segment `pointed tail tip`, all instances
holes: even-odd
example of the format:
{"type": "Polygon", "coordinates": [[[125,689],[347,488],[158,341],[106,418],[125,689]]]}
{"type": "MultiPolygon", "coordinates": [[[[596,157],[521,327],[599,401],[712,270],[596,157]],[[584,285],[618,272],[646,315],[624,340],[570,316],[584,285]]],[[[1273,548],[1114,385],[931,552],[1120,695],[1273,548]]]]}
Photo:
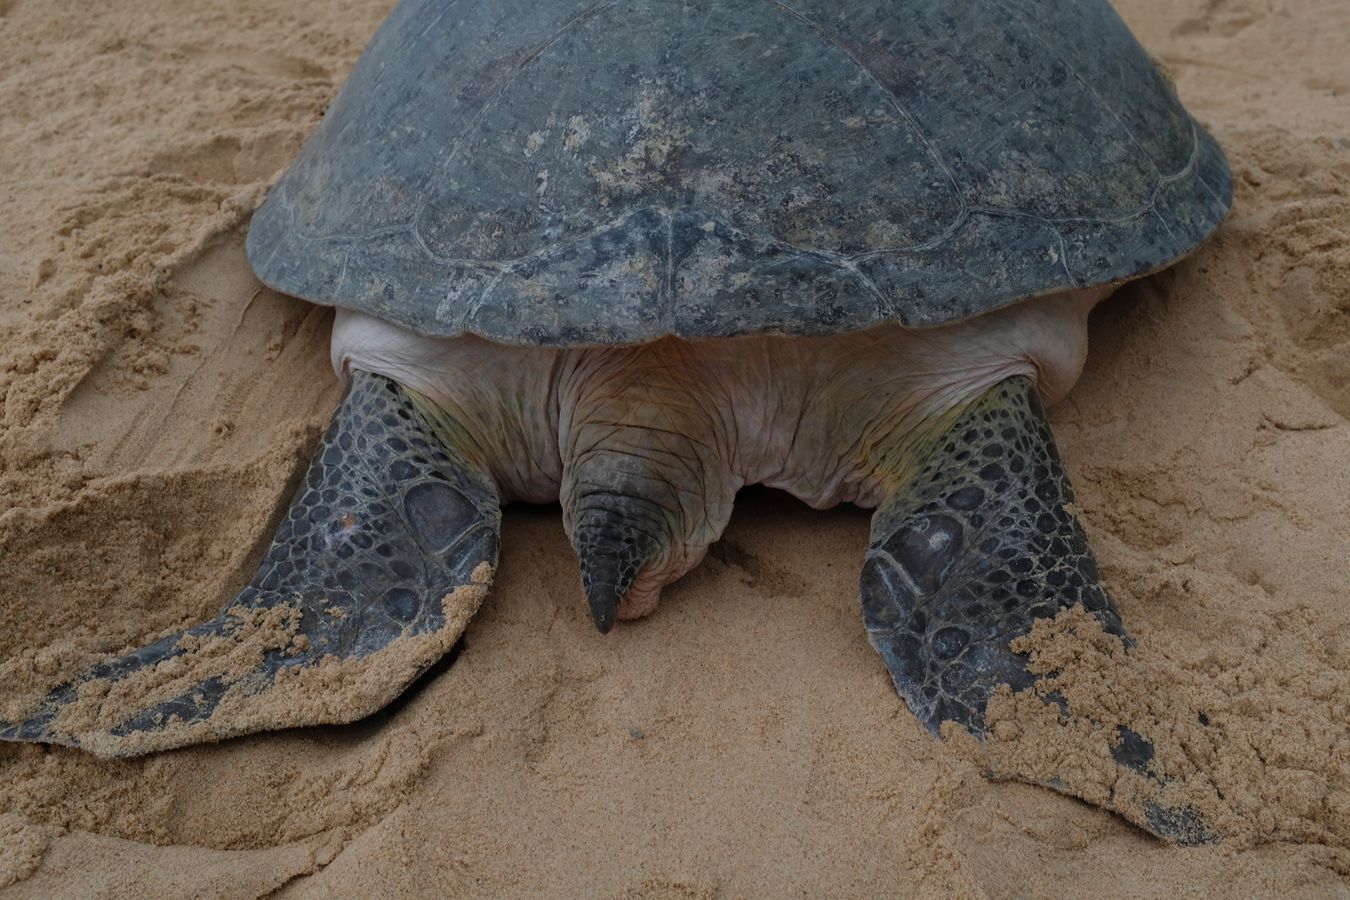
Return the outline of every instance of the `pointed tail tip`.
{"type": "Polygon", "coordinates": [[[603,635],[612,630],[618,616],[620,606],[637,579],[639,574],[655,555],[655,547],[652,540],[634,528],[622,515],[607,510],[605,514],[584,520],[574,533],[574,543],[579,561],[582,586],[596,627],[603,635]]]}
{"type": "Polygon", "coordinates": [[[621,598],[620,592],[612,585],[596,583],[591,583],[586,590],[588,604],[596,627],[601,634],[608,634],[612,629],[616,621],[619,603],[621,598]]]}

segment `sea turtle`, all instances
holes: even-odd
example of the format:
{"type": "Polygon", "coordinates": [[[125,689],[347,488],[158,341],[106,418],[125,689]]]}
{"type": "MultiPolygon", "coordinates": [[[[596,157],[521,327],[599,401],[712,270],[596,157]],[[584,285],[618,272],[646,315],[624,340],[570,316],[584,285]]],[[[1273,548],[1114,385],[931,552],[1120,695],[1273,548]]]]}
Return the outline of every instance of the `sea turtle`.
{"type": "MultiPolygon", "coordinates": [[[[1042,406],[1069,391],[1084,361],[1088,311],[1117,285],[1178,260],[1218,225],[1231,203],[1230,171],[1216,143],[1183,109],[1169,83],[1104,0],[551,0],[401,0],[376,35],[308,144],[253,217],[246,248],[259,278],[274,289],[337,308],[331,356],[348,389],[254,578],[214,620],[97,666],[36,702],[21,721],[0,725],[4,738],[74,744],[104,755],[126,755],[269,728],[355,719],[386,704],[457,641],[496,567],[501,502],[560,502],[591,612],[600,631],[653,610],[662,587],[695,567],[726,525],[737,489],[754,482],[784,489],[817,508],[847,502],[877,508],[859,587],[866,630],[909,708],[931,730],[951,720],[979,735],[992,690],[1030,685],[1025,659],[1008,646],[1036,620],[1078,603],[1124,636],[1079,522],[1042,406]]],[[[1136,818],[1149,830],[1180,841],[1205,835],[1193,814],[1155,806],[1136,818]]],[[[1148,774],[1149,742],[1122,730],[1118,764],[1148,774]]]]}

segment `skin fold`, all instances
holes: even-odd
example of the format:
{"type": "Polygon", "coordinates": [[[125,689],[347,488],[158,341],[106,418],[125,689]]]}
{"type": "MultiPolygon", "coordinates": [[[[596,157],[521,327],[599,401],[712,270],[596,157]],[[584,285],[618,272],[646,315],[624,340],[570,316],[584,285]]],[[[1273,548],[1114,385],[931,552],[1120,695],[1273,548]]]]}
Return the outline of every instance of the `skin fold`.
{"type": "Polygon", "coordinates": [[[892,324],[853,334],[823,337],[760,336],[701,340],[669,339],[627,347],[523,347],[498,344],[470,334],[440,339],[421,336],[361,313],[339,309],[332,339],[332,363],[342,378],[357,369],[384,375],[407,387],[446,443],[489,472],[503,501],[561,502],[565,527],[581,559],[583,585],[602,631],[618,618],[640,617],[655,608],[662,588],[695,567],[728,523],[735,494],[743,485],[762,484],[787,491],[817,509],[847,502],[874,508],[922,462],[914,451],[946,414],[1010,377],[1030,377],[1046,404],[1060,399],[1076,382],[1087,351],[1087,314],[1110,290],[1099,288],[1042,297],[937,329],[915,330],[892,324]]]}

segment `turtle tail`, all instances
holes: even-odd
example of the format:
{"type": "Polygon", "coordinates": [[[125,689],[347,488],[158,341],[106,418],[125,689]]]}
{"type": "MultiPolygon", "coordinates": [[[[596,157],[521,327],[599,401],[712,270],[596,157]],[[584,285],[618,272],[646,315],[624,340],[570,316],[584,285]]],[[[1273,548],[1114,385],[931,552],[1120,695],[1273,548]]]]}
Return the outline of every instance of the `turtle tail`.
{"type": "Polygon", "coordinates": [[[659,404],[619,393],[600,402],[583,402],[564,439],[561,497],[565,524],[579,560],[583,590],[598,630],[608,633],[616,619],[643,616],[655,608],[662,588],[695,567],[728,523],[739,482],[733,475],[712,421],[696,404],[665,400],[659,404]]]}

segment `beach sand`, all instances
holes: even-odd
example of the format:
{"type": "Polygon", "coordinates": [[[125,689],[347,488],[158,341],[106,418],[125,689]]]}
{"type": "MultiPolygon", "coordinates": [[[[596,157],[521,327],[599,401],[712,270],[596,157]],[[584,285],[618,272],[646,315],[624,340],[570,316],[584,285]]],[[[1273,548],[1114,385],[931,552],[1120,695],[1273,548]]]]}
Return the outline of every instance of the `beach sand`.
{"type": "MultiPolygon", "coordinates": [[[[1231,158],[1235,211],[1215,237],[1177,267],[1123,289],[1093,314],[1090,358],[1080,384],[1050,415],[1107,583],[1140,647],[1127,672],[1078,687],[1168,721],[1229,839],[1212,847],[1172,849],[1106,812],[1039,787],[985,779],[967,748],[935,742],[907,712],[860,626],[855,590],[870,515],[852,507],[818,513],[771,491],[746,490],[724,539],[651,617],[601,637],[590,622],[557,508],[510,507],[504,514],[502,568],[454,666],[442,666],[390,709],[355,725],[292,730],[114,763],[62,748],[0,744],[0,884],[11,897],[524,894],[621,896],[870,895],[1350,896],[1350,52],[1350,6],[1342,0],[1122,0],[1118,8],[1231,158]]],[[[77,672],[94,654],[127,648],[210,617],[249,577],[339,395],[326,355],[331,312],[262,289],[242,252],[250,214],[312,130],[388,7],[388,0],[203,0],[197,3],[0,0],[0,703],[6,679],[77,672]]]]}

